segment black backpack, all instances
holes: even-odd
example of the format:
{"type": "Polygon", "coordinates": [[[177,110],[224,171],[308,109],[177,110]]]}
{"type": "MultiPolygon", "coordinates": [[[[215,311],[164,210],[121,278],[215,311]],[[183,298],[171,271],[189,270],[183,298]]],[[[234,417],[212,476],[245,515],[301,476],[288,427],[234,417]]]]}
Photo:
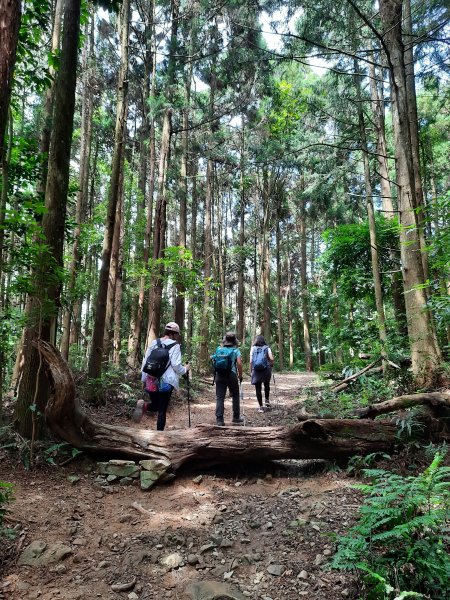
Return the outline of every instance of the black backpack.
{"type": "Polygon", "coordinates": [[[149,354],[143,367],[143,372],[156,378],[160,378],[170,365],[170,358],[169,349],[177,342],[174,342],[168,346],[163,345],[160,339],[156,339],[156,346],[149,354]]]}

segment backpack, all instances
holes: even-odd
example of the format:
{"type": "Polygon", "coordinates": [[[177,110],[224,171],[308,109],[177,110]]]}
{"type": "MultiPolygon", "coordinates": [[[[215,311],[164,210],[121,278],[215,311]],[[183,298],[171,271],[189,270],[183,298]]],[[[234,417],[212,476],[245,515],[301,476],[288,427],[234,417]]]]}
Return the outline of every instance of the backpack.
{"type": "Polygon", "coordinates": [[[159,379],[165,372],[170,364],[170,358],[169,349],[177,342],[174,342],[168,346],[163,345],[160,339],[156,339],[156,348],[153,348],[147,358],[142,370],[146,374],[159,379]]]}
{"type": "Polygon", "coordinates": [[[268,349],[268,346],[255,346],[253,350],[252,359],[252,366],[255,371],[264,371],[269,367],[269,363],[266,350],[268,349]]]}
{"type": "Polygon", "coordinates": [[[213,365],[215,372],[224,375],[228,375],[232,372],[232,368],[236,361],[236,352],[234,347],[221,347],[219,346],[216,350],[215,354],[211,357],[213,365]]]}

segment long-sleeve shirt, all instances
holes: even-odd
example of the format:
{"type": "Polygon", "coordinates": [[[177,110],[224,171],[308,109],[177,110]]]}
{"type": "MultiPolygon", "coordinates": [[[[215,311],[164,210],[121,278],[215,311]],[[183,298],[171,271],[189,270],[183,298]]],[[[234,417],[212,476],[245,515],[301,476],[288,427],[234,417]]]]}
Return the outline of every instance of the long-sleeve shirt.
{"type": "MultiPolygon", "coordinates": [[[[179,377],[186,373],[186,368],[182,365],[181,356],[181,349],[179,344],[168,338],[161,338],[160,340],[162,345],[169,347],[169,353],[170,361],[166,370],[160,379],[164,382],[171,385],[177,390],[179,387],[179,377]]],[[[142,362],[141,371],[141,381],[146,382],[147,374],[142,371],[148,357],[152,350],[158,346],[155,339],[149,347],[142,362]]]]}

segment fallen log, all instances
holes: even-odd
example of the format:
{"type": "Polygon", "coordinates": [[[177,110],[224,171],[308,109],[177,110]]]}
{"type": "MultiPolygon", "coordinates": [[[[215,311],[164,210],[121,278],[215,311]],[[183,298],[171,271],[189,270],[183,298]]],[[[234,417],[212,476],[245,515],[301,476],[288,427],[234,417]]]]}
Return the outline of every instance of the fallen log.
{"type": "Polygon", "coordinates": [[[76,398],[74,380],[69,367],[57,349],[46,342],[40,341],[37,346],[47,367],[54,391],[46,406],[45,415],[48,426],[61,438],[77,448],[110,458],[163,459],[170,461],[172,472],[202,466],[238,464],[276,459],[344,458],[359,454],[391,451],[398,442],[395,425],[391,421],[364,419],[310,419],[291,427],[220,427],[205,425],[183,430],[158,431],[113,425],[97,422],[83,412],[76,398]]]}

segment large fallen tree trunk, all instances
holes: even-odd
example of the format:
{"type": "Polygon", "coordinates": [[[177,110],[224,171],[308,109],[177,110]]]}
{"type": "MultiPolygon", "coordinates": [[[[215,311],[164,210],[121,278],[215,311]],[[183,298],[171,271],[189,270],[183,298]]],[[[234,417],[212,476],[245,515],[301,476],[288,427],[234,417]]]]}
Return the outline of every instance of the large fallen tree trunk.
{"type": "Polygon", "coordinates": [[[74,381],[69,367],[58,351],[52,345],[41,341],[37,345],[47,366],[54,392],[47,405],[45,414],[48,425],[60,437],[75,447],[111,458],[124,457],[136,459],[152,459],[170,461],[173,473],[183,468],[247,462],[259,462],[272,459],[338,458],[381,451],[391,451],[397,442],[395,423],[383,420],[341,419],[309,419],[293,427],[221,427],[202,425],[190,429],[160,432],[98,423],[82,411],[76,398],[74,381]]]}

